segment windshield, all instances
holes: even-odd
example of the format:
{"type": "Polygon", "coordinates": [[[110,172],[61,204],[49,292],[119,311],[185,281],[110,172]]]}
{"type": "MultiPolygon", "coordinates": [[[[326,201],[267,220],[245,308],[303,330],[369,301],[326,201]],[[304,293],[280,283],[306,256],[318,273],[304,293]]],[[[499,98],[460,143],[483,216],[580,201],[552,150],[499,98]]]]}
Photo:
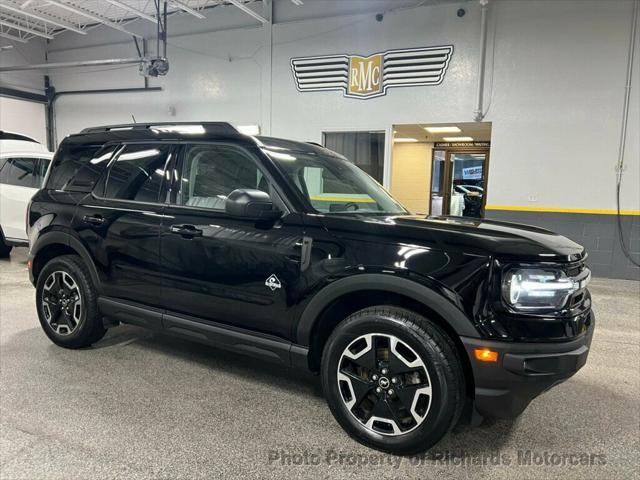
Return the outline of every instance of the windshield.
{"type": "Polygon", "coordinates": [[[390,215],[407,214],[408,212],[387,193],[376,181],[363,171],[346,160],[328,153],[324,155],[313,152],[301,152],[284,149],[277,151],[265,146],[263,152],[276,162],[317,211],[326,214],[369,214],[390,215]]]}

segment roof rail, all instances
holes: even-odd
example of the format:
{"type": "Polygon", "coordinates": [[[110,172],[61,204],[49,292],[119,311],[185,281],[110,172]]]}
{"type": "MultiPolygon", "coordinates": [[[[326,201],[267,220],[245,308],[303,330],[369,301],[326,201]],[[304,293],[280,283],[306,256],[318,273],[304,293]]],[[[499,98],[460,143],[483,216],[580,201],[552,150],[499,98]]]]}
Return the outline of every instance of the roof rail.
{"type": "Polygon", "coordinates": [[[81,133],[95,133],[128,130],[155,130],[161,133],[193,134],[202,133],[225,134],[239,134],[238,130],[228,122],[154,122],[152,123],[144,123],[122,124],[93,127],[89,127],[82,130],[81,133]]]}

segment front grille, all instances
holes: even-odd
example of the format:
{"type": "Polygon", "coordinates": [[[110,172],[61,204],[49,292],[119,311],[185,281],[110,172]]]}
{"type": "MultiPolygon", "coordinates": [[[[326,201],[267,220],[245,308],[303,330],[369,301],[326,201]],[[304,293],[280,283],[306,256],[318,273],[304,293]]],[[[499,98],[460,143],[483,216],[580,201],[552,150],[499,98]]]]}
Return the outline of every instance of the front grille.
{"type": "Polygon", "coordinates": [[[567,276],[570,277],[578,277],[583,271],[585,267],[585,263],[583,262],[577,262],[579,263],[570,264],[565,270],[567,276]]]}
{"type": "Polygon", "coordinates": [[[585,262],[581,261],[568,265],[565,269],[566,275],[571,278],[581,286],[576,292],[574,292],[567,303],[568,307],[572,309],[582,307],[588,297],[586,288],[590,280],[591,274],[590,270],[586,266],[585,262]]]}

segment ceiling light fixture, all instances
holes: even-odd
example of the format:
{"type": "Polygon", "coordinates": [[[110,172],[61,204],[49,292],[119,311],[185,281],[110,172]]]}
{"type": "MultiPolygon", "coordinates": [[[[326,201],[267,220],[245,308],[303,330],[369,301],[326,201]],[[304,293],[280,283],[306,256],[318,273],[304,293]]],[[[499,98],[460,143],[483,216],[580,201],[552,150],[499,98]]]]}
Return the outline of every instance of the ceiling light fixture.
{"type": "Polygon", "coordinates": [[[439,127],[424,127],[424,129],[428,132],[433,134],[444,133],[460,133],[461,129],[456,126],[441,126],[439,127]]]}
{"type": "Polygon", "coordinates": [[[418,140],[414,138],[394,138],[394,143],[409,143],[418,142],[418,140]]]}

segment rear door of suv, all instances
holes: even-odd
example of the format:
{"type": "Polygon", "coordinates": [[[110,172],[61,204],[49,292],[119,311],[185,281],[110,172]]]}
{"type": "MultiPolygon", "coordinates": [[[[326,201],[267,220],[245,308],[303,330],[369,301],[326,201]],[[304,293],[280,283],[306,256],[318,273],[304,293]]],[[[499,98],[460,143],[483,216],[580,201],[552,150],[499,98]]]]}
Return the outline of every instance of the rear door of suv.
{"type": "Polygon", "coordinates": [[[302,288],[301,261],[303,230],[301,218],[298,214],[288,212],[281,195],[256,153],[237,145],[221,143],[184,144],[179,155],[178,170],[169,204],[164,212],[161,249],[165,281],[162,290],[163,305],[168,311],[164,321],[166,328],[186,329],[185,317],[197,322],[222,323],[288,338],[292,328],[292,310],[298,303],[297,298],[306,290],[302,288]],[[282,218],[273,224],[264,225],[251,220],[231,217],[225,211],[225,199],[231,191],[242,188],[262,190],[269,193],[276,206],[285,211],[282,218]]]}
{"type": "Polygon", "coordinates": [[[154,307],[160,303],[160,232],[170,169],[176,146],[169,143],[128,143],[109,147],[105,154],[94,158],[91,162],[109,161],[94,189],[79,204],[75,213],[73,227],[95,262],[103,289],[102,295],[117,300],[125,300],[154,307]]]}

